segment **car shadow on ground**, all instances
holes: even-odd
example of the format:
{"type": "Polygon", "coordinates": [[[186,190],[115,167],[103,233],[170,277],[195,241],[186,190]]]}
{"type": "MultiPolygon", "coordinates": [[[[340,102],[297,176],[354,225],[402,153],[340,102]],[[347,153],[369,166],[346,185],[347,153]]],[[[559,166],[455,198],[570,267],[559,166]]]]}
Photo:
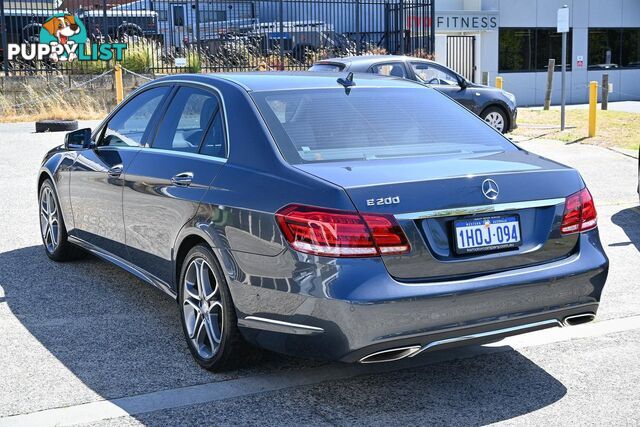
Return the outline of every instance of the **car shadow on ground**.
{"type": "Polygon", "coordinates": [[[612,216],[612,222],[624,230],[629,239],[629,242],[612,243],[610,246],[625,246],[631,244],[635,245],[636,249],[640,252],[640,206],[636,206],[636,207],[624,209],[618,212],[612,216]]]}
{"type": "MultiPolygon", "coordinates": [[[[214,374],[201,369],[193,361],[184,342],[175,301],[116,267],[91,257],[84,260],[61,264],[49,261],[40,245],[0,253],[0,285],[4,291],[4,300],[12,314],[44,348],[44,360],[53,356],[88,388],[105,399],[109,399],[192,385],[263,374],[297,371],[303,376],[307,369],[328,364],[267,353],[259,363],[241,370],[222,374],[214,374]]],[[[352,413],[356,422],[358,413],[365,417],[376,411],[424,411],[421,420],[452,421],[480,424],[508,419],[542,408],[559,400],[567,391],[562,384],[536,364],[514,350],[471,358],[430,363],[428,354],[421,356],[426,365],[397,371],[390,374],[376,374],[303,388],[294,392],[306,394],[309,401],[326,408],[331,407],[342,413],[352,413]]],[[[45,395],[52,385],[46,383],[48,376],[36,373],[45,366],[32,366],[30,378],[11,379],[10,393],[1,393],[7,406],[30,412],[48,408],[47,402],[40,402],[35,395],[25,404],[25,394],[36,389],[45,395]]],[[[19,346],[8,350],[19,358],[22,351],[19,346]]],[[[70,396],[64,405],[83,403],[70,396]]],[[[71,376],[62,371],[52,376],[63,379],[71,376]]],[[[264,421],[269,420],[267,406],[264,421]]],[[[62,369],[55,362],[52,369],[62,369]]]]}

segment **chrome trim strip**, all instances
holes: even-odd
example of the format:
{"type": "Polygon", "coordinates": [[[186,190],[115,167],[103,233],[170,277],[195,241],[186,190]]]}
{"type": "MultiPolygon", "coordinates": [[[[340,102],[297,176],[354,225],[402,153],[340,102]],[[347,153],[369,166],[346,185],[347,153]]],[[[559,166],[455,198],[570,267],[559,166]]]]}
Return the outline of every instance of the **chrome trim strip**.
{"type": "Polygon", "coordinates": [[[255,316],[249,316],[238,320],[238,324],[243,327],[267,330],[277,332],[299,335],[312,335],[324,333],[324,329],[319,327],[293,323],[271,319],[255,316]]]}
{"type": "Polygon", "coordinates": [[[501,212],[510,210],[525,209],[540,207],[554,206],[565,202],[565,198],[555,198],[551,199],[539,200],[487,205],[454,208],[417,212],[413,213],[395,214],[395,218],[399,220],[415,220],[429,218],[452,216],[480,214],[481,213],[501,212]]]}
{"type": "Polygon", "coordinates": [[[172,156],[176,156],[189,158],[193,158],[201,160],[209,160],[214,161],[220,163],[226,163],[228,159],[215,156],[212,156],[196,152],[184,152],[167,149],[158,148],[150,147],[143,147],[144,152],[156,152],[160,154],[164,154],[172,156]]]}
{"type": "Polygon", "coordinates": [[[434,341],[423,346],[420,350],[409,355],[408,357],[413,357],[429,349],[442,345],[460,342],[487,337],[521,331],[527,329],[531,329],[542,326],[547,326],[551,327],[554,326],[563,327],[563,325],[558,319],[550,319],[542,321],[516,326],[467,335],[434,341]]]}
{"type": "Polygon", "coordinates": [[[384,350],[372,353],[361,358],[358,362],[364,364],[382,363],[400,360],[406,357],[411,357],[411,355],[420,350],[420,346],[410,346],[406,347],[401,347],[384,350]],[[393,352],[401,352],[397,356],[382,360],[378,360],[370,361],[366,360],[376,356],[387,353],[391,353],[393,352]]]}

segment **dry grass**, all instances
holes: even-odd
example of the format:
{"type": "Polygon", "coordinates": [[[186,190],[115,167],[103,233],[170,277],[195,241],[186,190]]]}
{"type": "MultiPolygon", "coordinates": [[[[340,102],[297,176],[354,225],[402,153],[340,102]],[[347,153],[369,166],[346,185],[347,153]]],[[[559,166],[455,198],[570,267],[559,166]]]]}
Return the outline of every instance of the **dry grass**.
{"type": "Polygon", "coordinates": [[[95,96],[88,90],[76,90],[64,93],[53,88],[42,91],[37,91],[28,86],[24,87],[24,95],[17,99],[9,98],[0,94],[0,122],[34,121],[47,119],[70,120],[82,119],[86,120],[103,118],[110,109],[105,100],[95,96]],[[19,106],[23,103],[27,104],[19,106]]]}
{"type": "Polygon", "coordinates": [[[522,108],[518,111],[518,128],[512,133],[517,139],[540,138],[554,139],[570,143],[577,142],[637,150],[640,143],[640,114],[626,112],[597,110],[596,137],[588,138],[588,109],[566,109],[566,131],[560,131],[560,112],[558,108],[547,111],[522,108]]]}

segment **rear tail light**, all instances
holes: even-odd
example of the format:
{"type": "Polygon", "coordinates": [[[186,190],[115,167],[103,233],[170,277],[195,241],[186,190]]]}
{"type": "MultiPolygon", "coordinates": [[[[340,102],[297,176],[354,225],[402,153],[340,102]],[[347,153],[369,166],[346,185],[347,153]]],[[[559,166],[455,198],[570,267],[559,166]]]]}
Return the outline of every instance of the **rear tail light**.
{"type": "Polygon", "coordinates": [[[568,234],[591,230],[597,226],[597,214],[592,196],[586,187],[584,189],[567,197],[565,204],[565,209],[561,229],[561,234],[568,234]]]}
{"type": "Polygon", "coordinates": [[[297,251],[315,255],[335,257],[369,257],[382,255],[401,254],[409,252],[410,246],[404,232],[392,215],[376,214],[361,214],[357,212],[329,209],[300,205],[289,205],[279,210],[276,214],[278,224],[289,244],[297,251]]]}

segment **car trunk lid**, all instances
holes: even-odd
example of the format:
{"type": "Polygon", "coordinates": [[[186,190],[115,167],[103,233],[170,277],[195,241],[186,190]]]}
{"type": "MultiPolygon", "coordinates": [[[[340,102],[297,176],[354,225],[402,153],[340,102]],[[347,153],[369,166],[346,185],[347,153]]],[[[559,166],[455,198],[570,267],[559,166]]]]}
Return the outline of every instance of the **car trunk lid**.
{"type": "Polygon", "coordinates": [[[390,275],[400,280],[447,280],[500,271],[547,262],[568,256],[574,250],[577,243],[576,235],[562,236],[559,230],[564,209],[564,199],[584,187],[581,177],[575,170],[527,152],[519,150],[459,156],[446,156],[305,164],[295,166],[304,171],[343,187],[360,212],[394,214],[412,245],[409,254],[382,256],[390,275]],[[464,220],[485,220],[505,216],[519,220],[521,245],[503,250],[478,252],[463,254],[457,252],[454,234],[455,221],[464,220]],[[483,184],[487,179],[497,183],[498,194],[494,201],[483,194],[483,184]]]}

